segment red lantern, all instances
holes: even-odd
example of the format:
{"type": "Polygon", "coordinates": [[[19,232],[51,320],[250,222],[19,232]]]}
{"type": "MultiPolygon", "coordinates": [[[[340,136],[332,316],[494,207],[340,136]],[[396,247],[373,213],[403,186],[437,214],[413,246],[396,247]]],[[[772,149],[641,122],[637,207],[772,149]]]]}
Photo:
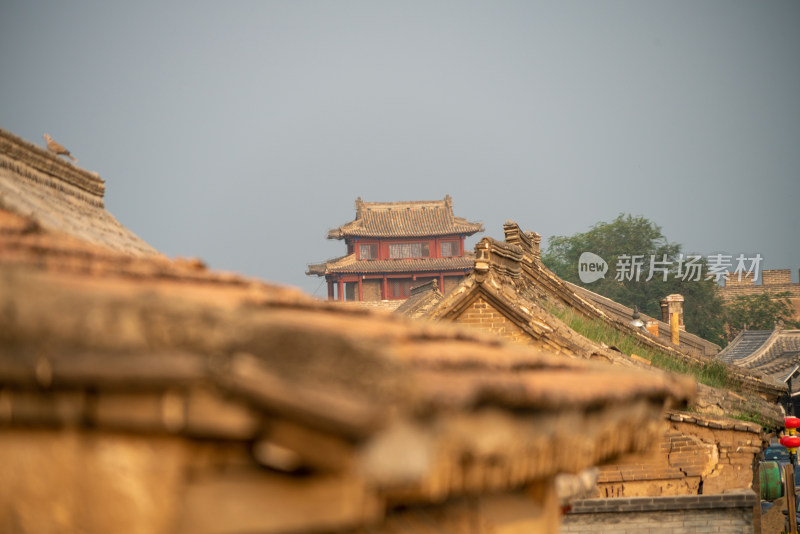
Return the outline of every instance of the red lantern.
{"type": "Polygon", "coordinates": [[[800,436],[782,436],[779,441],[781,445],[789,449],[793,454],[797,448],[800,447],[800,436]]]}
{"type": "Polygon", "coordinates": [[[789,434],[791,435],[795,434],[800,426],[800,418],[794,417],[785,417],[785,426],[789,434]]]}

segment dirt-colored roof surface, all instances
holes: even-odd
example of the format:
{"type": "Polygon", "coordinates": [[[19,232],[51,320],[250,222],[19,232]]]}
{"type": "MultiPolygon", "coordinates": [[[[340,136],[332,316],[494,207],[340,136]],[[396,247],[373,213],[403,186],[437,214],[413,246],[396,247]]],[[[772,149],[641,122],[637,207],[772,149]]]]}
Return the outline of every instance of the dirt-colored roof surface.
{"type": "Polygon", "coordinates": [[[356,219],[328,232],[328,239],[342,239],[349,236],[360,237],[419,237],[439,235],[453,235],[462,234],[469,235],[483,231],[482,223],[470,222],[453,214],[452,201],[449,195],[442,201],[372,202],[364,202],[360,198],[356,200],[356,219]]]}
{"type": "Polygon", "coordinates": [[[438,290],[438,280],[431,280],[411,288],[409,298],[402,302],[400,306],[396,308],[395,312],[399,315],[405,316],[414,319],[424,317],[443,299],[443,294],[438,290]]]}
{"type": "MultiPolygon", "coordinates": [[[[428,377],[460,375],[467,387],[453,386],[445,396],[441,384],[421,389],[418,383],[408,385],[396,402],[412,399],[429,406],[446,397],[448,406],[468,407],[491,388],[500,405],[528,405],[549,409],[625,399],[643,395],[661,397],[666,391],[681,397],[683,388],[664,374],[638,385],[645,375],[589,365],[579,360],[556,358],[544,352],[513,347],[460,329],[409,323],[398,318],[302,299],[294,301],[281,292],[275,299],[269,286],[245,294],[234,287],[199,295],[190,283],[170,291],[139,280],[99,280],[55,273],[34,273],[2,266],[4,323],[3,343],[20,359],[4,358],[5,380],[38,384],[35,365],[42,358],[51,362],[50,386],[68,385],[72,380],[96,381],[87,365],[73,365],[68,353],[81,352],[92,361],[91,353],[142,355],[145,362],[147,353],[165,354],[165,361],[188,362],[195,353],[198,366],[184,376],[189,379],[201,372],[203,354],[249,353],[260,365],[272,366],[290,382],[311,383],[335,390],[337,381],[345,389],[358,384],[351,392],[379,410],[381,397],[392,398],[396,387],[385,387],[410,373],[428,377]],[[24,346],[54,345],[70,349],[29,352],[24,346]],[[570,384],[585,375],[599,379],[595,386],[570,384]],[[613,391],[604,391],[603,379],[616,376],[620,379],[613,391]],[[280,339],[280,351],[295,354],[292,360],[283,360],[274,348],[280,339]],[[473,370],[498,370],[495,378],[473,374],[473,370]],[[230,301],[218,306],[217,297],[233,289],[230,301]],[[543,371],[550,380],[541,383],[533,375],[543,371]],[[392,373],[381,377],[381,368],[392,373]]],[[[129,361],[117,362],[110,358],[94,360],[97,368],[134,367],[129,361]]],[[[159,366],[127,379],[158,382],[159,366]]]]}
{"type": "MultiPolygon", "coordinates": [[[[235,275],[210,271],[197,261],[172,261],[158,254],[134,254],[80,233],[41,224],[50,201],[46,198],[27,213],[0,208],[0,424],[3,428],[0,503],[0,529],[170,532],[325,531],[380,523],[395,504],[435,503],[461,495],[515,489],[562,472],[574,472],[624,453],[648,449],[657,433],[665,404],[686,402],[694,396],[694,382],[678,376],[607,367],[534,349],[518,347],[453,326],[415,323],[399,317],[314,300],[298,291],[235,275]],[[140,463],[150,451],[167,465],[140,463]],[[115,491],[124,481],[125,493],[101,492],[104,482],[115,491]],[[128,516],[141,527],[117,519],[128,516]]],[[[2,179],[24,185],[26,178],[12,173],[2,179]]],[[[96,211],[84,211],[82,217],[106,217],[96,211]]],[[[22,201],[32,194],[27,186],[20,188],[22,201]]],[[[56,188],[47,188],[42,196],[58,196],[56,188]]]]}
{"type": "MultiPolygon", "coordinates": [[[[685,400],[693,396],[691,381],[669,376],[599,367],[534,350],[513,347],[456,328],[408,323],[401,319],[313,301],[288,290],[234,280],[204,282],[191,275],[181,278],[175,270],[166,279],[158,269],[153,276],[132,275],[127,269],[110,270],[102,277],[80,274],[82,270],[49,264],[42,271],[3,262],[0,266],[0,347],[0,380],[6,387],[7,422],[17,425],[70,424],[130,431],[179,432],[191,439],[214,435],[228,439],[256,439],[262,418],[279,417],[346,440],[374,440],[400,426],[412,425],[435,441],[444,440],[452,446],[454,437],[437,434],[443,421],[468,420],[487,410],[506,411],[513,429],[537,428],[532,435],[520,434],[518,446],[494,452],[517,464],[528,458],[552,456],[560,447],[580,447],[585,453],[530,466],[523,479],[582,469],[620,452],[647,447],[640,439],[652,421],[659,418],[665,398],[685,400]],[[248,424],[227,430],[226,419],[179,417],[174,421],[97,411],[103,400],[127,391],[140,395],[174,395],[190,414],[194,396],[211,390],[213,399],[234,399],[248,424]],[[573,437],[572,424],[561,429],[560,418],[582,422],[580,436],[573,437]],[[529,427],[524,414],[547,414],[546,421],[529,427]],[[44,411],[26,408],[30,396],[42,399],[44,411]],[[99,401],[69,405],[70,398],[85,398],[89,393],[99,401]]],[[[403,495],[417,495],[412,500],[463,491],[461,487],[443,487],[432,479],[435,461],[403,495]]],[[[506,487],[520,482],[514,478],[493,483],[506,487]]]]}
{"type": "Polygon", "coordinates": [[[340,305],[354,307],[374,311],[391,313],[405,302],[402,300],[378,300],[374,301],[345,301],[347,302],[331,301],[332,302],[339,302],[340,305]]]}
{"type": "Polygon", "coordinates": [[[309,265],[307,274],[311,275],[315,274],[320,276],[331,273],[382,273],[407,272],[444,271],[448,270],[459,271],[466,271],[471,270],[474,260],[470,253],[462,257],[374,260],[357,260],[355,254],[334,259],[322,264],[309,265]]]}

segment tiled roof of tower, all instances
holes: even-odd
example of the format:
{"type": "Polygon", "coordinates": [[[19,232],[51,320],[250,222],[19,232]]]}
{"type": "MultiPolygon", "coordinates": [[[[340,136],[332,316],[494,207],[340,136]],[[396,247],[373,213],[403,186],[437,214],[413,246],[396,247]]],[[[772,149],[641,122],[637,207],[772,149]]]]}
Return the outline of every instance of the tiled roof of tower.
{"type": "Polygon", "coordinates": [[[355,254],[337,258],[321,264],[308,265],[307,274],[320,276],[331,273],[381,273],[404,272],[417,272],[451,270],[468,272],[473,266],[474,258],[472,254],[466,253],[464,257],[374,260],[357,260],[355,254]]]}
{"type": "Polygon", "coordinates": [[[356,219],[328,232],[328,239],[342,239],[349,236],[360,237],[417,237],[437,235],[453,235],[460,234],[469,235],[483,231],[483,224],[474,222],[470,222],[463,218],[454,216],[451,197],[447,195],[444,200],[438,201],[376,202],[364,202],[359,197],[356,201],[356,219]]]}

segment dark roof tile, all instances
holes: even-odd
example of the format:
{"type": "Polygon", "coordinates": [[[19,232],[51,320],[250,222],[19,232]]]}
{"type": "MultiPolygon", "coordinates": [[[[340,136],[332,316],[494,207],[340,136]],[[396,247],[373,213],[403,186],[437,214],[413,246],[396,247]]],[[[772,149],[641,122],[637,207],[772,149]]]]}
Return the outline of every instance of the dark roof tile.
{"type": "Polygon", "coordinates": [[[738,360],[745,358],[760,348],[769,338],[772,334],[772,331],[743,331],[741,336],[729,345],[725,350],[720,353],[720,359],[728,363],[734,363],[738,360]]]}

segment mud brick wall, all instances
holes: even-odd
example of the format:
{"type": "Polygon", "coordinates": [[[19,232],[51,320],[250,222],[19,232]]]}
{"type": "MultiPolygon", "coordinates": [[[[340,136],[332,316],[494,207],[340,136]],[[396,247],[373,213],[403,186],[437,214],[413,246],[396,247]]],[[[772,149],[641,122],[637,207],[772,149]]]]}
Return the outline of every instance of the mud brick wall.
{"type": "Polygon", "coordinates": [[[482,298],[477,298],[456,320],[456,322],[465,324],[471,327],[501,336],[511,341],[526,344],[532,341],[529,335],[499,312],[482,298]]]}
{"type": "Polygon", "coordinates": [[[753,507],[759,502],[754,492],[746,491],[726,494],[670,497],[610,499],[592,499],[575,502],[570,513],[565,516],[560,530],[562,534],[582,533],[627,534],[634,532],[657,532],[661,534],[705,533],[752,534],[754,530],[753,507]]]}
{"type": "Polygon", "coordinates": [[[629,464],[601,466],[598,481],[599,497],[666,496],[708,494],[718,494],[731,489],[750,488],[752,484],[754,459],[761,449],[761,438],[757,425],[730,420],[710,419],[688,414],[673,413],[665,423],[665,430],[655,452],[650,456],[629,464]]]}

